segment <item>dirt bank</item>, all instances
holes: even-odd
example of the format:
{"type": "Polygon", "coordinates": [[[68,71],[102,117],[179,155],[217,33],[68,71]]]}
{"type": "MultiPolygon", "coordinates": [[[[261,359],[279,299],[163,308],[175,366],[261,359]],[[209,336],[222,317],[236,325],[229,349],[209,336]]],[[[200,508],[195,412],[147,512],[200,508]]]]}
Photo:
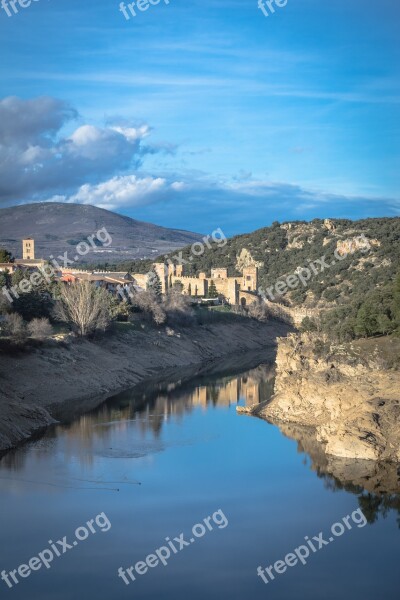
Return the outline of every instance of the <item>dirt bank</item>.
{"type": "Polygon", "coordinates": [[[165,328],[158,330],[148,326],[141,330],[129,330],[108,336],[97,342],[71,340],[50,347],[44,346],[31,351],[12,355],[0,353],[0,450],[9,449],[29,438],[34,433],[54,422],[54,417],[66,419],[90,410],[112,395],[153,377],[159,376],[163,369],[180,368],[207,362],[224,356],[270,347],[272,361],[274,357],[277,336],[287,335],[288,327],[282,323],[272,321],[266,324],[247,320],[236,323],[225,323],[176,329],[173,333],[165,328]]]}

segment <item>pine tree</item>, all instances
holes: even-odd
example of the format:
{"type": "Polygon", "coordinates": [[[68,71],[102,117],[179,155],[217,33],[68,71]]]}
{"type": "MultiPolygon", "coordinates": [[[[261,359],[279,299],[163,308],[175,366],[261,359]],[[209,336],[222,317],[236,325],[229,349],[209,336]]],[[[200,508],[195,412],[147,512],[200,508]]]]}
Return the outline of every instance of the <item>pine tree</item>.
{"type": "Polygon", "coordinates": [[[208,293],[208,297],[211,298],[217,298],[218,296],[218,294],[214,281],[212,280],[209,287],[208,293]]]}

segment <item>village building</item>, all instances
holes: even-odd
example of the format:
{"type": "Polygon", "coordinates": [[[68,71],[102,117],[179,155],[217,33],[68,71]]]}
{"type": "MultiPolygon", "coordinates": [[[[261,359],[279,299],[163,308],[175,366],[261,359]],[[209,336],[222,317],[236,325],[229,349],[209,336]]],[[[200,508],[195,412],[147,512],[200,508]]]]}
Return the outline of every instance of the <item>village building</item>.
{"type": "Polygon", "coordinates": [[[7,272],[12,275],[16,270],[20,269],[25,270],[34,270],[44,266],[46,262],[42,259],[37,259],[35,256],[35,241],[31,238],[27,238],[22,241],[22,259],[15,258],[14,262],[4,263],[0,263],[0,272],[7,272]]]}
{"type": "MultiPolygon", "coordinates": [[[[212,268],[209,276],[204,272],[200,272],[198,276],[186,275],[183,265],[166,264],[162,262],[155,262],[152,267],[161,282],[161,292],[165,294],[172,289],[180,289],[181,293],[199,301],[209,299],[209,292],[212,286],[217,293],[218,299],[231,305],[247,306],[259,301],[258,286],[258,268],[254,266],[243,267],[241,276],[228,276],[228,268],[212,268]]],[[[131,274],[125,271],[90,271],[79,268],[70,267],[61,269],[56,275],[56,279],[65,283],[72,283],[80,281],[89,281],[97,287],[102,287],[116,294],[145,291],[150,287],[151,273],[135,273],[131,274]]],[[[17,259],[12,263],[0,264],[0,271],[7,271],[12,274],[17,268],[28,269],[38,269],[46,265],[46,261],[35,258],[35,241],[31,238],[27,238],[22,241],[23,253],[23,259],[17,259]]]]}

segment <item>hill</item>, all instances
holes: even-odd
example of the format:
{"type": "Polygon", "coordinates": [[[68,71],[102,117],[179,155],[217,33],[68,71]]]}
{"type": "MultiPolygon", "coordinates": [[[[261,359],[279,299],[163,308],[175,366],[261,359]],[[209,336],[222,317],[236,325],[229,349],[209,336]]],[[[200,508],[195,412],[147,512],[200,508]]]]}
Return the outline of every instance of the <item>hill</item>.
{"type": "MultiPolygon", "coordinates": [[[[240,275],[241,267],[254,264],[259,267],[259,288],[270,291],[266,298],[294,307],[300,307],[323,321],[318,326],[342,339],[390,332],[393,328],[393,302],[395,278],[400,271],[400,218],[373,218],[356,221],[333,219],[280,223],[229,239],[225,246],[214,246],[206,251],[202,256],[194,257],[184,267],[187,275],[196,274],[202,271],[210,272],[211,267],[228,267],[229,276],[240,275]],[[301,267],[309,268],[311,274],[304,284],[300,283],[294,290],[289,287],[281,294],[277,293],[276,283],[286,282],[288,277],[295,274],[301,267]],[[364,236],[368,241],[369,250],[364,247],[359,236],[364,236]],[[316,266],[317,273],[311,271],[310,262],[316,266]]],[[[149,268],[145,261],[132,265],[133,270],[149,268]]],[[[185,248],[182,253],[183,259],[188,261],[191,248],[185,248]]]]}
{"type": "Polygon", "coordinates": [[[15,207],[0,209],[0,247],[5,247],[16,257],[22,256],[21,239],[32,236],[35,240],[36,256],[45,259],[52,255],[56,256],[66,251],[70,252],[77,244],[104,227],[112,238],[112,244],[106,248],[99,247],[86,256],[86,262],[109,261],[154,257],[183,247],[200,239],[200,235],[190,232],[165,228],[137,220],[89,205],[57,203],[34,203],[15,207]]]}

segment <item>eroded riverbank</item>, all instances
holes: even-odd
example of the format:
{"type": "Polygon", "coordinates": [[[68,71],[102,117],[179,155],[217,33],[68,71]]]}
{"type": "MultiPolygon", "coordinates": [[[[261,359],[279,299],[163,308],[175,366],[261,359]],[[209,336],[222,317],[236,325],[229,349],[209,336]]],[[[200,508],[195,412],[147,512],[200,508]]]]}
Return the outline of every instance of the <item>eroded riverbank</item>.
{"type": "Polygon", "coordinates": [[[235,323],[223,323],[170,330],[148,327],[142,330],[122,332],[93,343],[89,341],[75,341],[59,344],[54,347],[42,347],[30,352],[11,355],[0,354],[0,450],[7,450],[28,439],[32,435],[58,420],[69,420],[94,408],[110,396],[150,379],[161,376],[165,370],[211,363],[216,358],[269,348],[273,362],[276,352],[276,338],[287,334],[288,328],[285,324],[277,322],[262,323],[247,320],[235,323]]]}

